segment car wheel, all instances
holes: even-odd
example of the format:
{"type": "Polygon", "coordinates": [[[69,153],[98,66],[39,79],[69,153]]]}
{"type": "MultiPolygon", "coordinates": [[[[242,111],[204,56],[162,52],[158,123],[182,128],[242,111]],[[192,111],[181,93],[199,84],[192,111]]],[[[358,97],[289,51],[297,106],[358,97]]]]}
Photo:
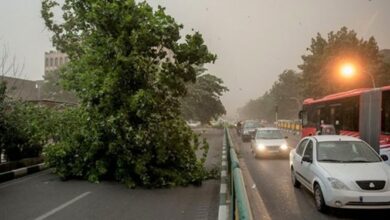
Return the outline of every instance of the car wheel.
{"type": "Polygon", "coordinates": [[[325,213],[328,209],[327,205],[325,203],[323,195],[321,188],[319,184],[315,184],[314,189],[314,195],[315,205],[318,211],[325,213]]]}
{"type": "Polygon", "coordinates": [[[301,184],[296,178],[296,176],[295,172],[293,168],[291,168],[291,179],[292,183],[295,188],[300,188],[301,184]]]}

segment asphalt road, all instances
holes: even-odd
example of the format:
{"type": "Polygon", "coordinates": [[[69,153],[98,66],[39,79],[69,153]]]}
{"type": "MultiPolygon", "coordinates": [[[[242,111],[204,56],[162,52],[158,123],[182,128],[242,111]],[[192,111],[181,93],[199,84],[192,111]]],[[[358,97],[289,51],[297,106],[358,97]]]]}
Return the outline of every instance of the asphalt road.
{"type": "MultiPolygon", "coordinates": [[[[0,184],[0,220],[55,219],[63,220],[94,219],[108,219],[112,220],[119,219],[157,219],[161,220],[190,219],[200,220],[205,219],[217,219],[219,202],[219,190],[220,184],[219,180],[209,180],[204,182],[201,187],[192,186],[150,190],[146,189],[127,189],[124,185],[113,182],[103,182],[99,184],[95,184],[80,180],[61,181],[57,176],[47,170],[29,176],[0,184]]],[[[222,144],[222,130],[212,129],[206,129],[203,136],[207,138],[210,145],[210,149],[207,160],[207,167],[212,167],[220,164],[222,144]]]]}
{"type": "MultiPolygon", "coordinates": [[[[250,188],[255,191],[249,193],[258,193],[264,204],[265,210],[270,218],[276,220],[289,220],[302,219],[309,220],[332,219],[390,219],[390,211],[386,210],[349,210],[333,209],[327,214],[322,214],[315,209],[314,201],[310,192],[302,187],[299,190],[293,187],[290,180],[290,174],[288,158],[282,159],[255,159],[250,150],[250,143],[244,143],[237,137],[236,133],[232,130],[233,141],[239,149],[239,155],[245,162],[247,168],[256,186],[250,188]]],[[[297,140],[289,135],[288,143],[295,147],[297,140]]]]}

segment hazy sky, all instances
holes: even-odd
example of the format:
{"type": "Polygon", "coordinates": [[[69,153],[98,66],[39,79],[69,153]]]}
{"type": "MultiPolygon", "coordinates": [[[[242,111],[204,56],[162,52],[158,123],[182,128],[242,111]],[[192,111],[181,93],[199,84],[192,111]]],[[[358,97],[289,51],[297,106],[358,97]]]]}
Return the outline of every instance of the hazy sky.
{"type": "MultiPolygon", "coordinates": [[[[154,6],[161,5],[167,8],[168,13],[185,26],[185,31],[190,31],[192,28],[201,32],[210,50],[218,55],[217,63],[209,66],[210,72],[222,78],[231,91],[224,95],[223,100],[229,114],[235,114],[237,107],[241,106],[251,99],[257,98],[270,88],[281,72],[286,69],[297,69],[297,65],[301,63],[301,56],[309,45],[312,37],[318,32],[325,35],[332,30],[336,31],[344,26],[355,30],[360,37],[367,38],[371,35],[375,37],[381,49],[390,47],[390,0],[248,0],[147,0],[154,6]]],[[[40,0],[0,0],[0,44],[7,45],[9,49],[20,61],[25,63],[25,78],[32,79],[41,79],[43,74],[44,52],[52,49],[49,34],[45,29],[40,14],[40,0]]]]}

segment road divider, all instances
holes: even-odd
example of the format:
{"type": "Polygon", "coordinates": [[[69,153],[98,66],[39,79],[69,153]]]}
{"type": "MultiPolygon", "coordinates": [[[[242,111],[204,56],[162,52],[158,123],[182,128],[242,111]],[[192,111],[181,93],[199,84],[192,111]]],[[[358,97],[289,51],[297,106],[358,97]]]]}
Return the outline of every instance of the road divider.
{"type": "Polygon", "coordinates": [[[220,195],[220,202],[218,216],[218,220],[227,220],[228,218],[228,207],[227,203],[228,195],[227,196],[228,191],[227,190],[228,186],[227,176],[226,176],[228,171],[227,154],[227,144],[226,140],[225,135],[224,135],[222,147],[222,156],[221,173],[220,178],[221,176],[220,195]]]}
{"type": "Polygon", "coordinates": [[[245,187],[243,175],[241,170],[239,161],[229,132],[229,129],[225,127],[224,132],[223,144],[223,148],[228,152],[227,156],[227,160],[228,167],[226,168],[228,172],[228,181],[230,189],[229,195],[230,201],[229,215],[229,219],[234,220],[253,220],[252,214],[249,203],[247,192],[245,187]]]}
{"type": "Polygon", "coordinates": [[[293,134],[296,135],[300,135],[301,130],[302,128],[301,121],[299,120],[278,120],[277,122],[277,126],[278,128],[293,134]]]}
{"type": "Polygon", "coordinates": [[[0,183],[24,176],[30,174],[38,172],[47,168],[44,165],[44,163],[40,163],[40,164],[30,166],[21,168],[6,172],[0,173],[0,183]]]}

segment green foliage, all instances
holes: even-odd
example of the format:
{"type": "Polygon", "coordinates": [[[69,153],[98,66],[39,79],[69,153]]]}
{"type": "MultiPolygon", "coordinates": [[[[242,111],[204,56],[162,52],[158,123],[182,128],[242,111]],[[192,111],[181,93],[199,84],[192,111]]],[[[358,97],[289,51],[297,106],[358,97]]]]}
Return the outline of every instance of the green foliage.
{"type": "Polygon", "coordinates": [[[271,89],[262,96],[255,100],[251,100],[243,107],[239,110],[240,118],[245,119],[264,119],[271,122],[275,120],[276,105],[278,109],[278,117],[285,119],[294,119],[298,117],[298,112],[300,109],[300,104],[302,100],[301,95],[301,75],[292,70],[286,70],[281,74],[279,76],[278,81],[275,82],[271,89]]]}
{"type": "Polygon", "coordinates": [[[229,90],[223,85],[223,81],[219,78],[213,75],[209,74],[202,74],[197,77],[196,83],[188,85],[188,91],[187,95],[181,100],[182,106],[181,110],[184,118],[188,120],[198,120],[204,123],[209,123],[211,119],[215,118],[226,113],[226,111],[220,99],[221,94],[229,90]]]}
{"type": "Polygon", "coordinates": [[[42,92],[41,96],[45,99],[71,103],[77,103],[77,99],[74,93],[70,91],[66,91],[63,87],[61,83],[60,73],[59,69],[54,71],[46,71],[44,77],[43,75],[44,81],[44,82],[42,86],[42,92]]]}
{"type": "Polygon", "coordinates": [[[75,130],[74,125],[65,126],[58,136],[58,141],[45,149],[46,162],[55,169],[59,175],[65,178],[76,176],[97,182],[103,178],[114,178],[130,187],[140,186],[155,187],[182,185],[201,182],[208,175],[203,166],[204,160],[196,158],[195,151],[201,148],[207,152],[207,144],[199,142],[198,137],[186,125],[180,115],[180,98],[186,94],[186,87],[189,82],[195,82],[198,67],[215,60],[216,56],[209,52],[200,33],[195,33],[181,39],[180,32],[182,25],[177,24],[174,19],[166,14],[162,7],[154,11],[147,3],[136,3],[132,0],[103,1],[99,0],[67,0],[62,7],[64,23],[54,24],[52,8],[58,5],[53,0],[43,0],[41,13],[49,30],[53,32],[52,40],[57,49],[68,54],[70,61],[61,74],[65,88],[75,92],[81,103],[81,108],[69,110],[65,115],[69,120],[78,122],[75,130]]]}
{"type": "Polygon", "coordinates": [[[383,66],[383,61],[378,48],[377,43],[373,36],[366,40],[357,38],[357,33],[344,27],[336,32],[330,32],[326,39],[319,34],[313,39],[309,48],[307,48],[309,54],[302,56],[303,62],[299,67],[302,71],[303,89],[303,97],[321,97],[325,95],[357,88],[366,87],[372,87],[371,80],[367,72],[372,74],[378,86],[390,84],[389,72],[383,66]],[[355,64],[359,73],[352,78],[347,80],[340,75],[340,66],[347,62],[355,64]]]}
{"type": "Polygon", "coordinates": [[[5,104],[6,96],[5,94],[6,90],[6,85],[4,81],[0,80],[0,130],[3,132],[0,132],[0,152],[2,152],[5,146],[6,142],[5,143],[6,137],[6,132],[4,132],[6,129],[7,128],[5,116],[6,102],[5,104]]]}
{"type": "Polygon", "coordinates": [[[5,85],[2,81],[0,84],[0,128],[2,132],[0,134],[0,151],[4,150],[8,160],[12,161],[30,157],[36,157],[40,156],[43,146],[53,139],[53,132],[56,128],[54,111],[44,107],[40,107],[29,103],[25,103],[8,99],[5,95],[5,85]]]}
{"type": "Polygon", "coordinates": [[[372,74],[377,86],[390,85],[390,65],[387,61],[389,52],[382,51],[382,55],[373,36],[367,40],[359,39],[354,31],[343,27],[338,31],[329,33],[326,40],[319,34],[313,38],[310,47],[306,49],[309,53],[302,56],[303,62],[299,67],[303,72],[299,74],[292,71],[286,71],[279,76],[279,79],[267,93],[255,100],[252,100],[239,110],[241,118],[249,118],[266,119],[272,121],[275,119],[275,111],[277,105],[279,118],[288,119],[295,119],[303,99],[311,97],[318,98],[330,94],[347,90],[365,87],[372,87],[372,83],[368,73],[372,74]],[[341,65],[345,63],[351,63],[355,65],[357,69],[357,75],[350,79],[346,79],[341,76],[340,71],[341,65]]]}

